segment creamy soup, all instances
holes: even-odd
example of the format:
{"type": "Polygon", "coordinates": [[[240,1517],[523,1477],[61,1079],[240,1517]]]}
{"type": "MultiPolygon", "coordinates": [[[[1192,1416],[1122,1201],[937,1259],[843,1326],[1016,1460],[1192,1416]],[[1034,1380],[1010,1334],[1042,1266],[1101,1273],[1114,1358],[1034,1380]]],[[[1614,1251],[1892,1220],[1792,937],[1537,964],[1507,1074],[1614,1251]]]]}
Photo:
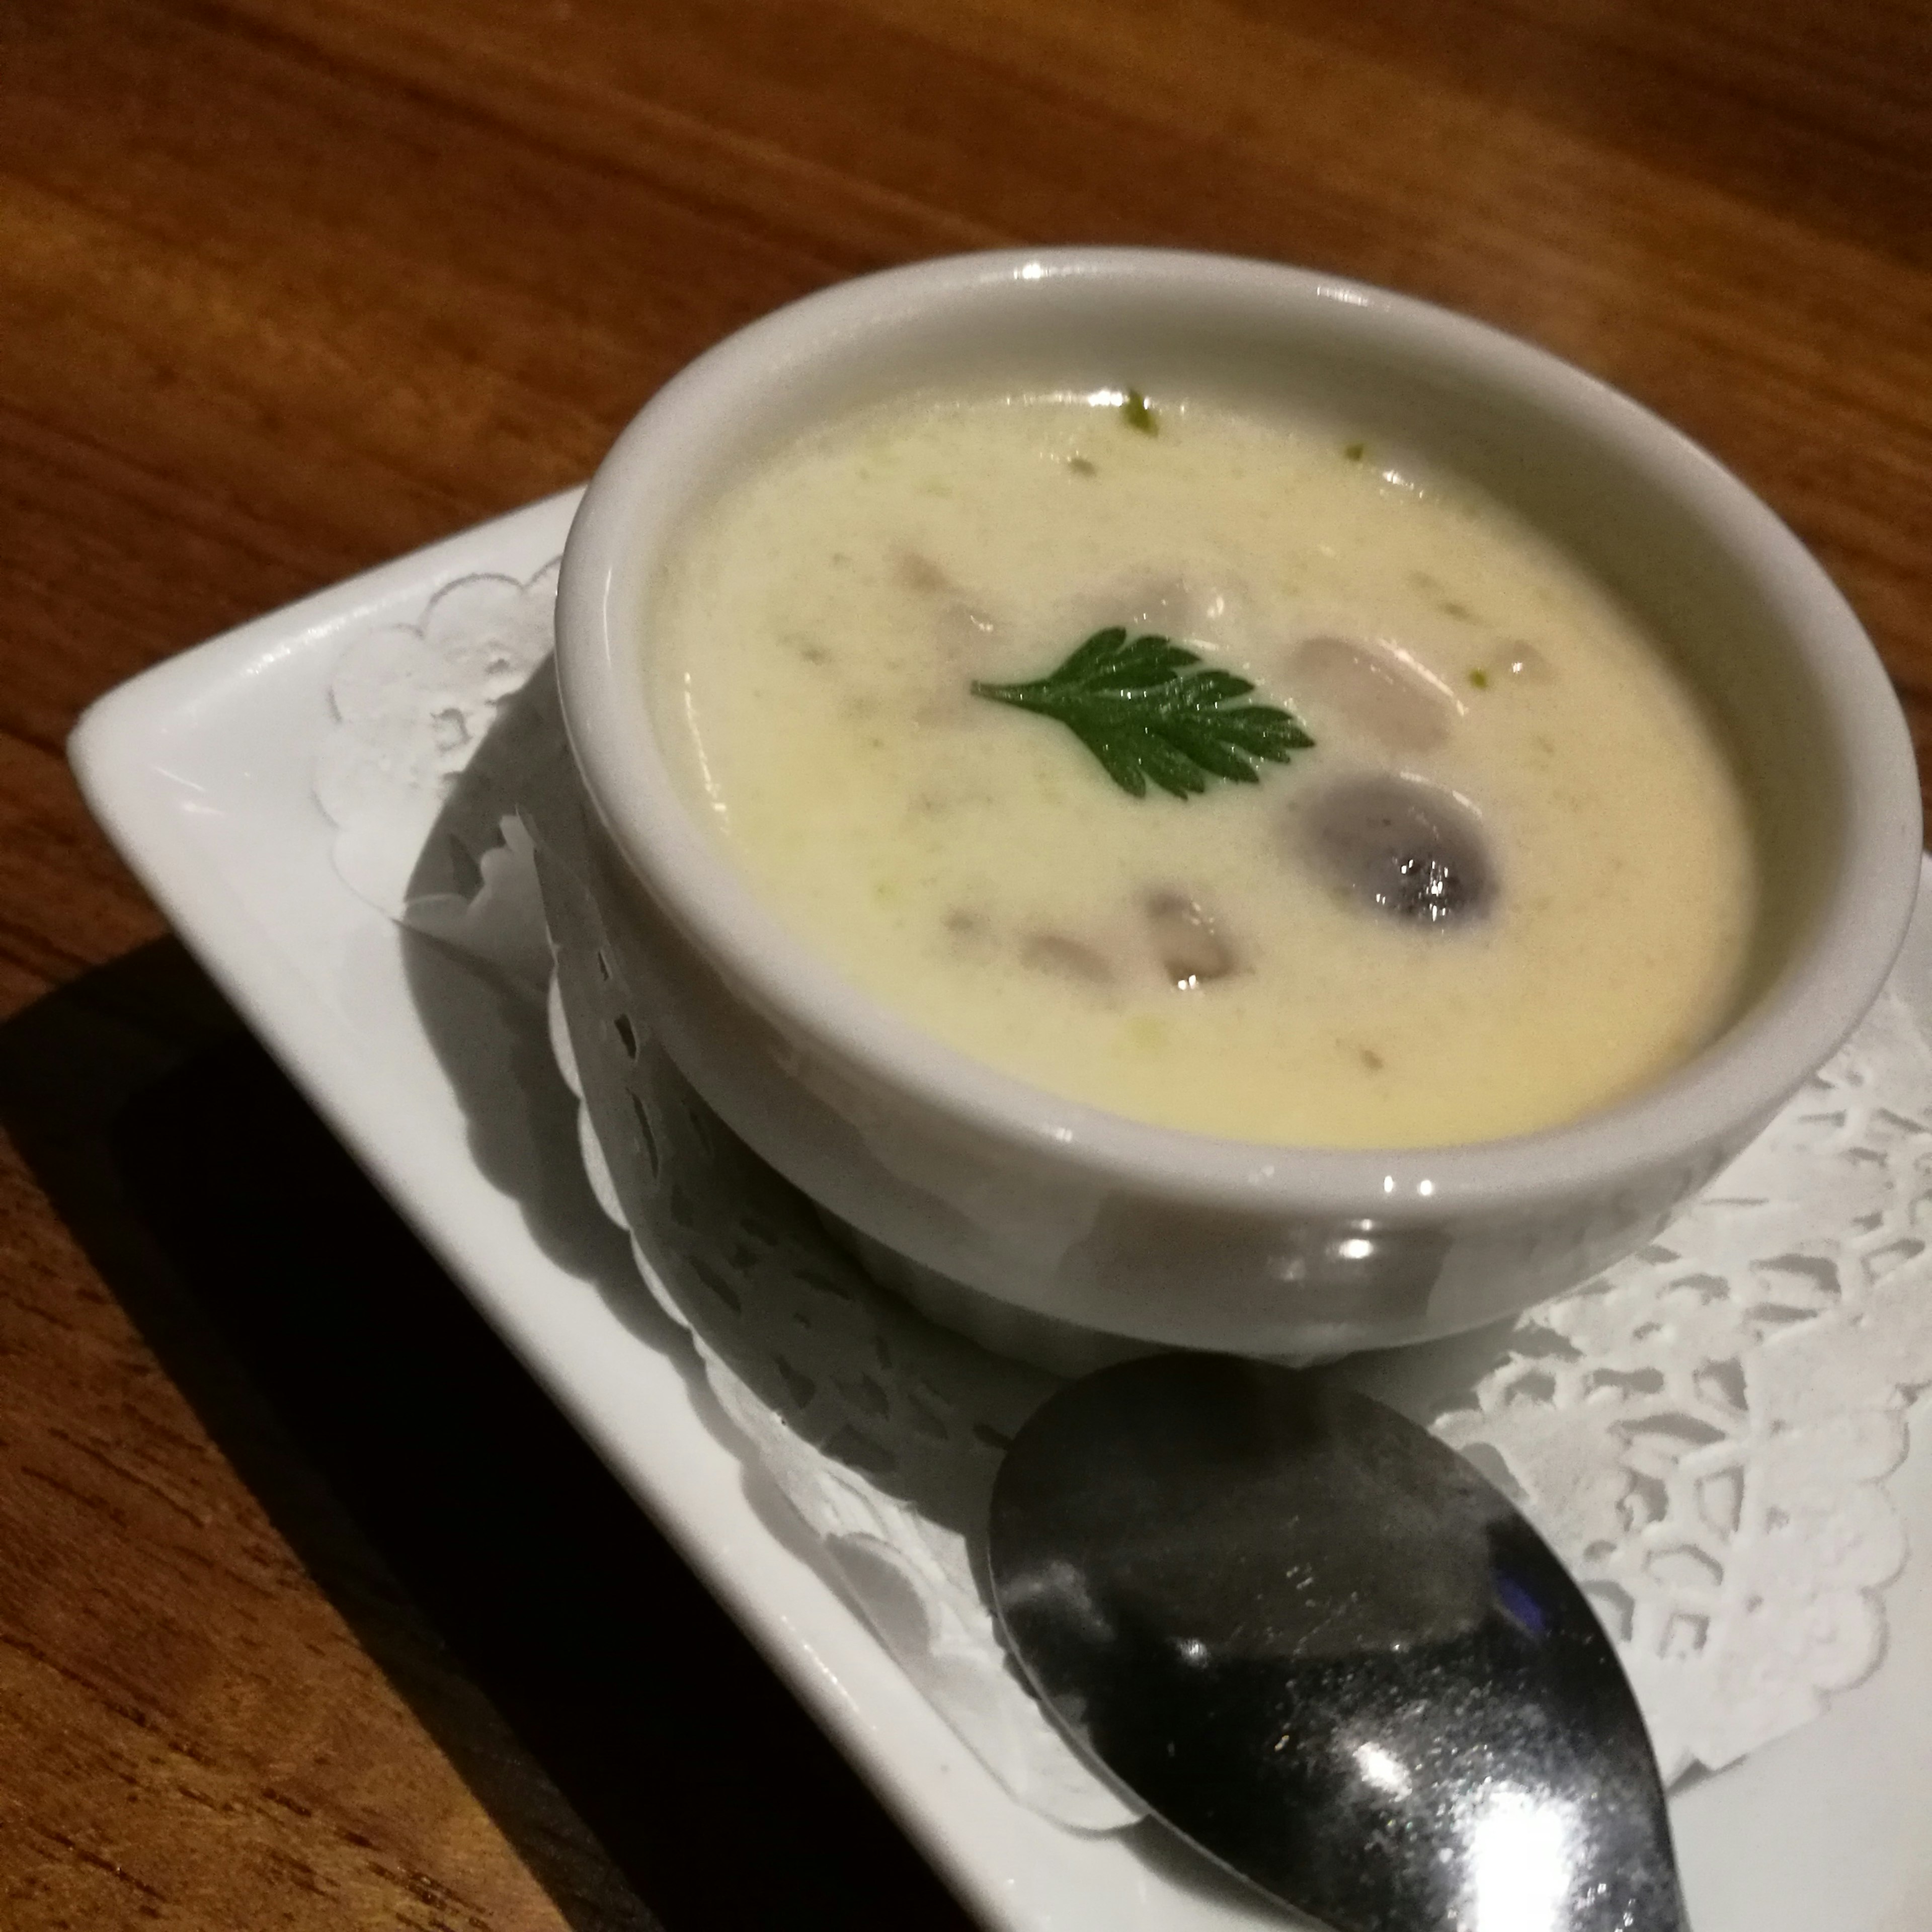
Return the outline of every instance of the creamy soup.
{"type": "Polygon", "coordinates": [[[908,402],[834,424],[751,470],[696,520],[660,584],[649,654],[657,728],[692,803],[771,911],[861,986],[959,1050],[1041,1087],[1145,1121],[1264,1142],[1337,1147],[1444,1144],[1516,1134],[1582,1115],[1653,1081],[1709,1039],[1738,1000],[1754,926],[1756,864],[1748,810],[1724,748],[1668,658],[1605,592],[1503,508],[1330,424],[1186,400],[1108,395],[908,402]],[[1048,678],[1087,640],[1113,630],[1120,650],[1156,638],[1255,688],[1216,703],[1286,712],[1250,782],[1196,771],[1199,792],[1130,791],[1131,753],[1103,760],[1068,721],[987,692],[1048,678]]]}

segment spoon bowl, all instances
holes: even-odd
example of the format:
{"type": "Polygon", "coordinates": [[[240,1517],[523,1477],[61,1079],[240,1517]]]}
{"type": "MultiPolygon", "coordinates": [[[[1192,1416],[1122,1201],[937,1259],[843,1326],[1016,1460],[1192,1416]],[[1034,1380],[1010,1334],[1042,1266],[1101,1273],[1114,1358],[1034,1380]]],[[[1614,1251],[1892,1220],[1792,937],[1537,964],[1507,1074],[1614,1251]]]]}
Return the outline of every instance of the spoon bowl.
{"type": "Polygon", "coordinates": [[[1643,1722],[1612,1647],[1582,1592],[1512,1504],[1462,1459],[1394,1410],[1313,1376],[1233,1358],[1171,1354],[1130,1361],[1069,1385],[1047,1402],[1016,1438],[994,1485],[988,1542],[993,1598],[1012,1649],[1049,1713],[1096,1768],[1223,1866],[1340,1932],[1684,1932],[1664,1797],[1643,1722]]]}

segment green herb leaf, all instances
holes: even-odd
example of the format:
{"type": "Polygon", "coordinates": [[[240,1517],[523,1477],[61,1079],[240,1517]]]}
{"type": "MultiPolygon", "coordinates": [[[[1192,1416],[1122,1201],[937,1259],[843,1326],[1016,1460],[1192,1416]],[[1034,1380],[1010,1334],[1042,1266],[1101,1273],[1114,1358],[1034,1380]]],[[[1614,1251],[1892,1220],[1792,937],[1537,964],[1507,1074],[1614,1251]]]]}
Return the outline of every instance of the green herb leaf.
{"type": "Polygon", "coordinates": [[[1157,435],[1159,428],[1158,418],[1142,392],[1131,389],[1126,392],[1125,398],[1120,406],[1123,419],[1129,427],[1150,436],[1157,435]]]}
{"type": "Polygon", "coordinates": [[[1249,784],[1258,782],[1257,761],[1287,763],[1294,752],[1312,747],[1314,742],[1294,716],[1276,706],[1240,703],[1255,688],[1250,681],[1226,670],[1201,668],[1198,655],[1160,635],[1145,634],[1130,640],[1125,628],[1114,627],[1094,632],[1049,675],[1022,683],[973,683],[974,694],[1058,720],[1071,729],[1118,784],[1135,797],[1144,796],[1149,782],[1178,798],[1204,792],[1214,777],[1249,784]]]}

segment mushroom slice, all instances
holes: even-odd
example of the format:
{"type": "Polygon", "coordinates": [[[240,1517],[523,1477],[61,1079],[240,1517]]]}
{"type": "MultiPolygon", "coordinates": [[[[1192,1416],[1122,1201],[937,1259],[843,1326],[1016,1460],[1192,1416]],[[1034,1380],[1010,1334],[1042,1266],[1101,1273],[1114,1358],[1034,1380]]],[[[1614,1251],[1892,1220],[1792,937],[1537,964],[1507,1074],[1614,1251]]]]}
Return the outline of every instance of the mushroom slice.
{"type": "Polygon", "coordinates": [[[908,548],[900,550],[896,558],[896,572],[899,580],[906,588],[917,592],[934,595],[956,593],[957,589],[950,575],[937,561],[924,552],[908,548]]]}
{"type": "Polygon", "coordinates": [[[1298,701],[1309,710],[1331,709],[1388,752],[1401,754],[1426,752],[1444,742],[1457,712],[1456,700],[1437,680],[1389,645],[1322,634],[1304,639],[1294,650],[1289,668],[1298,701]]]}
{"type": "Polygon", "coordinates": [[[935,602],[933,620],[937,640],[943,652],[950,658],[971,658],[995,635],[999,627],[994,618],[970,600],[960,585],[936,560],[922,551],[908,548],[898,551],[894,565],[897,580],[904,587],[935,602]]]}
{"type": "Polygon", "coordinates": [[[1168,888],[1148,892],[1143,902],[1144,915],[1165,975],[1178,990],[1192,990],[1232,974],[1238,963],[1236,955],[1210,916],[1192,897],[1168,888]]]}
{"type": "Polygon", "coordinates": [[[1480,820],[1473,808],[1445,789],[1410,777],[1372,774],[1340,781],[1311,799],[1300,820],[1303,842],[1317,870],[1348,898],[1395,919],[1431,927],[1465,922],[1486,913],[1497,895],[1496,872],[1480,820]]]}
{"type": "Polygon", "coordinates": [[[1026,966],[1063,978],[1095,986],[1111,985],[1114,976],[1108,960],[1094,946],[1064,934],[1048,932],[1030,934],[1022,944],[1020,958],[1026,966]]]}

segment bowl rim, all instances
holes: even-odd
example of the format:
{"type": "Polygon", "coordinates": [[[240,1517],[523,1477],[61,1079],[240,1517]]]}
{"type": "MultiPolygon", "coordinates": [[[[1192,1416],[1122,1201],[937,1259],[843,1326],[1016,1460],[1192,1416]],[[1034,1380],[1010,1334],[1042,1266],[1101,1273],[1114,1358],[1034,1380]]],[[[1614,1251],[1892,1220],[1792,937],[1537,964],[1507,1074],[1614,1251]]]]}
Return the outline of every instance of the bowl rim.
{"type": "Polygon", "coordinates": [[[590,800],[628,869],[704,958],[755,1006],[868,1076],[1026,1159],[1108,1188],[1203,1208],[1388,1222],[1538,1208],[1612,1187],[1717,1144],[1739,1144],[1844,1040],[1879,992],[1904,938],[1918,887],[1922,808],[1914,754],[1891,683],[1850,607],[1787,526],[1732,472],[1665,421],[1594,376],[1497,328],[1414,298],[1326,273],[1236,257],[1158,249],[1081,248],[1006,250],[940,258],[836,284],[765,316],[709,350],[658,392],[620,436],[590,484],[566,545],[557,604],[557,670],[566,733],[590,800]],[[1072,282],[1130,301],[1136,292],[1277,310],[1286,324],[1341,313],[1391,354],[1426,356],[1495,390],[1508,390],[1610,448],[1665,490],[1758,580],[1827,707],[1819,730],[1842,776],[1845,808],[1839,859],[1806,940],[1756,1006],[1691,1060],[1637,1094],[1576,1120],[1508,1138],[1439,1147],[1345,1149],[1270,1145],[1153,1125],[1053,1094],[950,1047],[863,992],[767,910],[683,802],[646,716],[634,624],[615,607],[626,547],[674,533],[704,452],[724,423],[774,402],[797,370],[955,316],[962,304],[1023,300],[1039,286],[1072,282]]]}

